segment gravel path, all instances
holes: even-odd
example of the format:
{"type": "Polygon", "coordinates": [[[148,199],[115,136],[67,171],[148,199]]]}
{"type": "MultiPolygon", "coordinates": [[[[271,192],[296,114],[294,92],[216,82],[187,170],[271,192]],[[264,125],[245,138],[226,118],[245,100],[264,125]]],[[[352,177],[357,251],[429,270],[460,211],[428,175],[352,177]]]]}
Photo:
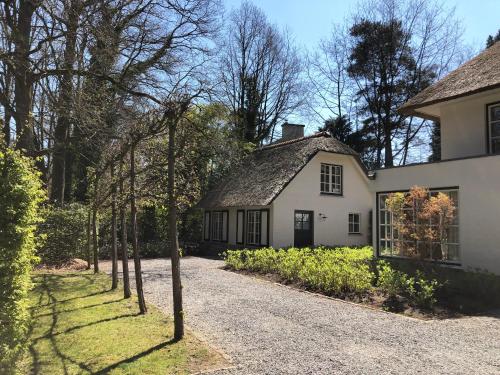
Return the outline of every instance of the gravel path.
{"type": "MultiPolygon", "coordinates": [[[[220,370],[217,374],[443,374],[500,374],[500,315],[435,321],[423,321],[382,312],[302,292],[251,277],[221,270],[222,261],[191,257],[183,258],[181,264],[184,289],[184,302],[187,324],[231,357],[235,367],[229,370],[220,370]]],[[[142,261],[146,300],[171,313],[171,293],[170,260],[160,259],[142,261]]],[[[102,269],[109,271],[109,263],[104,263],[102,269]]]]}

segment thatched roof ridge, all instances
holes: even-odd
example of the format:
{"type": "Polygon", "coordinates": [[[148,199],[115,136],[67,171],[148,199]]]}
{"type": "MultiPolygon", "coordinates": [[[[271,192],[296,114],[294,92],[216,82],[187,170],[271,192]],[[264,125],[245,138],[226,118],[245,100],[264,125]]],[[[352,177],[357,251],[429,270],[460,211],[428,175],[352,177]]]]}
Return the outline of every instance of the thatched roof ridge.
{"type": "Polygon", "coordinates": [[[488,48],[471,60],[465,63],[434,84],[430,86],[406,102],[399,110],[401,113],[409,115],[418,115],[418,108],[461,97],[500,87],[500,42],[496,42],[494,45],[488,48]]]}
{"type": "Polygon", "coordinates": [[[234,167],[218,186],[206,194],[196,207],[205,208],[251,206],[268,206],[295,176],[318,152],[322,151],[340,154],[351,155],[359,162],[364,171],[366,171],[359,158],[358,154],[346,145],[325,133],[318,133],[310,136],[272,144],[259,149],[253,152],[238,165],[234,167]]]}

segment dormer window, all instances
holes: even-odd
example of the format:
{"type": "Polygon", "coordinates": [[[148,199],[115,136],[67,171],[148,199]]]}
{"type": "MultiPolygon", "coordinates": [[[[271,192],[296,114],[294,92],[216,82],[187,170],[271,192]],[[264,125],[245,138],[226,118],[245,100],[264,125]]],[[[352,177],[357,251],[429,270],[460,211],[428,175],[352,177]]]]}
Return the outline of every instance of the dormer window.
{"type": "Polygon", "coordinates": [[[343,181],[342,170],[342,166],[338,165],[331,164],[321,163],[320,188],[320,193],[325,194],[342,195],[342,185],[343,181]]]}
{"type": "Polygon", "coordinates": [[[496,154],[500,153],[500,103],[496,103],[488,106],[488,118],[489,150],[490,153],[496,154]]]}

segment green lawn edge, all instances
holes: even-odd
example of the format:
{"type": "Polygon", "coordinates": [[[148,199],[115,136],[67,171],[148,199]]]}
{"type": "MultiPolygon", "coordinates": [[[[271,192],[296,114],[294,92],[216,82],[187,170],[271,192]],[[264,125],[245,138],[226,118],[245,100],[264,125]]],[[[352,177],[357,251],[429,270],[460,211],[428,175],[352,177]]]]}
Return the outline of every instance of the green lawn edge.
{"type": "Polygon", "coordinates": [[[222,354],[212,348],[188,331],[185,338],[177,343],[173,341],[173,320],[150,304],[147,315],[139,315],[136,298],[124,299],[122,289],[110,290],[110,277],[104,274],[94,274],[89,271],[57,272],[37,272],[32,274],[34,287],[30,294],[30,308],[32,319],[29,350],[19,365],[19,373],[42,374],[187,374],[225,366],[227,364],[222,354]]]}

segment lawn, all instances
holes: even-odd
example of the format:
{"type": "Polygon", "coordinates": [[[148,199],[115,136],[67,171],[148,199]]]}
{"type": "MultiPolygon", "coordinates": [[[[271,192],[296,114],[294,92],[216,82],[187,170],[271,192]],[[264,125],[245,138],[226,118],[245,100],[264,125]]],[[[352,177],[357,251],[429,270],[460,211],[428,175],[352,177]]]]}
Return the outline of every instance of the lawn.
{"type": "Polygon", "coordinates": [[[107,275],[73,271],[72,273],[34,273],[33,278],[35,285],[30,297],[33,324],[30,336],[30,348],[20,365],[20,373],[50,374],[185,374],[225,366],[225,360],[221,354],[211,348],[188,332],[184,340],[173,343],[173,321],[149,304],[149,313],[143,316],[138,314],[138,307],[135,298],[127,300],[123,299],[121,289],[110,291],[110,279],[107,275]]]}

